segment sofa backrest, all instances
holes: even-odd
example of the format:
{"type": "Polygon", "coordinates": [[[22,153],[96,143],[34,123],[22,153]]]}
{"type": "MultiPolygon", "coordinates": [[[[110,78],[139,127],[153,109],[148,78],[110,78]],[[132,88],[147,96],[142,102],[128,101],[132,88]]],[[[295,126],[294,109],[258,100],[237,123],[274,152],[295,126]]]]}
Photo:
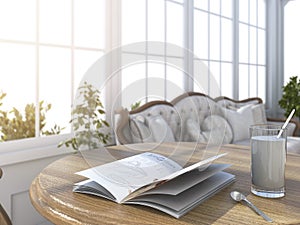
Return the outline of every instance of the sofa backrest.
{"type": "Polygon", "coordinates": [[[236,100],[229,98],[225,96],[221,96],[214,99],[215,101],[216,102],[223,107],[230,109],[232,108],[234,109],[238,109],[244,106],[251,104],[262,104],[263,102],[261,98],[257,97],[250,98],[242,100],[236,100]]]}
{"type": "Polygon", "coordinates": [[[202,93],[194,92],[189,92],[179,96],[170,102],[166,101],[155,101],[149,102],[135,110],[129,112],[125,109],[121,110],[117,119],[115,131],[118,144],[125,144],[145,142],[170,141],[192,141],[206,139],[215,139],[225,133],[225,138],[221,140],[212,140],[215,142],[230,142],[232,139],[232,132],[231,127],[224,118],[225,116],[224,108],[239,108],[248,104],[258,104],[263,102],[260,98],[254,98],[238,101],[225,97],[219,97],[214,99],[202,93]],[[202,130],[197,130],[200,126],[204,126],[202,130]],[[217,130],[212,127],[217,126],[217,130]],[[212,128],[215,132],[210,132],[212,128]]]}

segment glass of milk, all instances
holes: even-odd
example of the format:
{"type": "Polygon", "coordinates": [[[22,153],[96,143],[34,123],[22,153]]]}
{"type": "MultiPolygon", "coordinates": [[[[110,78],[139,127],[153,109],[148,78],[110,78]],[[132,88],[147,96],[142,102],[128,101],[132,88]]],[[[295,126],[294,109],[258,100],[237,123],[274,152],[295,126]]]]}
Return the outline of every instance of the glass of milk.
{"type": "Polygon", "coordinates": [[[271,198],[279,198],[285,196],[285,170],[286,156],[287,134],[286,129],[283,129],[282,135],[278,136],[282,126],[267,124],[262,125],[254,125],[250,127],[251,143],[251,179],[252,177],[251,192],[254,194],[262,197],[271,198]]]}

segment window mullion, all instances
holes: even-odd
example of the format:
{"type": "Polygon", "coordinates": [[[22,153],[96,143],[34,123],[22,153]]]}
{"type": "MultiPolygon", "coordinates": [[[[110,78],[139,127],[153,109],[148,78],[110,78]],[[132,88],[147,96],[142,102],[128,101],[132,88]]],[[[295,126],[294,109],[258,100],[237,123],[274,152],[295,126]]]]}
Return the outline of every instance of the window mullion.
{"type": "Polygon", "coordinates": [[[145,97],[146,102],[148,102],[149,90],[149,85],[148,78],[149,80],[148,65],[148,33],[148,0],[145,0],[145,38],[146,42],[145,47],[145,79],[145,97]]]}
{"type": "Polygon", "coordinates": [[[194,44],[194,33],[193,29],[194,25],[194,10],[193,1],[185,0],[184,3],[184,31],[185,29],[184,36],[184,50],[184,62],[184,74],[185,74],[183,82],[184,82],[183,86],[185,91],[191,91],[195,88],[193,86],[194,84],[193,80],[194,78],[194,72],[193,64],[194,58],[193,54],[194,48],[193,42],[194,44]]]}
{"type": "Polygon", "coordinates": [[[40,105],[39,103],[40,99],[39,82],[40,74],[39,61],[40,61],[39,57],[40,57],[39,53],[40,48],[39,43],[40,43],[39,36],[39,25],[40,19],[39,14],[39,0],[36,0],[36,45],[36,78],[35,89],[36,93],[35,106],[36,104],[35,111],[35,137],[39,137],[40,135],[40,105]]]}
{"type": "Polygon", "coordinates": [[[251,49],[250,42],[250,27],[251,29],[250,22],[250,0],[248,0],[248,66],[247,64],[248,70],[248,97],[250,97],[251,82],[250,73],[251,72],[250,69],[250,63],[251,65],[250,59],[251,55],[250,54],[251,49]]]}
{"type": "Polygon", "coordinates": [[[259,72],[258,67],[259,63],[258,62],[258,44],[259,46],[258,41],[258,18],[259,20],[258,15],[258,0],[256,0],[256,13],[257,11],[256,18],[256,27],[257,25],[256,32],[256,96],[258,96],[258,88],[259,90],[258,81],[259,77],[258,76],[258,70],[259,72]]]}
{"type": "Polygon", "coordinates": [[[165,101],[167,98],[167,0],[165,0],[164,3],[164,34],[164,95],[165,101]]]}
{"type": "Polygon", "coordinates": [[[207,64],[208,69],[207,74],[208,75],[207,82],[208,80],[207,87],[207,92],[206,94],[210,95],[210,67],[211,69],[210,64],[211,60],[210,53],[210,43],[211,45],[210,38],[210,19],[211,15],[210,8],[210,1],[208,1],[208,26],[207,24],[208,30],[207,34],[208,36],[208,56],[207,54],[208,63],[207,61],[208,66],[207,64]]]}
{"type": "Polygon", "coordinates": [[[239,1],[237,0],[233,2],[233,98],[235,99],[239,99],[239,9],[239,1]]]}
{"type": "Polygon", "coordinates": [[[220,0],[220,10],[219,12],[220,16],[219,20],[220,18],[219,37],[219,44],[220,48],[219,59],[219,84],[220,82],[219,89],[219,94],[221,97],[222,93],[222,1],[220,0]]]}
{"type": "Polygon", "coordinates": [[[75,59],[74,53],[75,55],[74,48],[74,29],[74,0],[72,0],[71,3],[71,105],[73,105],[73,103],[75,95],[75,83],[74,78],[75,80],[74,67],[75,63],[74,62],[74,57],[75,59]]]}

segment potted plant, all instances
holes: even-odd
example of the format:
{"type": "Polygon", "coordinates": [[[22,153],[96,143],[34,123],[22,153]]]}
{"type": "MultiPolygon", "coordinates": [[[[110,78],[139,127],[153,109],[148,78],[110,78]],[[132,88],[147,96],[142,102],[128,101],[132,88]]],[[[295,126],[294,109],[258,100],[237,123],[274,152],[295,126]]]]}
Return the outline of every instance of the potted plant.
{"type": "Polygon", "coordinates": [[[93,149],[97,148],[101,144],[107,144],[110,139],[110,134],[103,132],[103,128],[109,127],[109,123],[103,118],[105,114],[104,108],[100,98],[100,91],[91,85],[86,82],[82,86],[78,88],[79,94],[77,97],[79,98],[79,103],[73,108],[71,113],[72,117],[71,121],[73,129],[75,135],[71,138],[60,143],[59,146],[65,145],[67,147],[71,147],[75,150],[89,149],[93,149]]]}
{"type": "Polygon", "coordinates": [[[292,76],[294,77],[290,77],[290,81],[284,86],[283,87],[283,94],[281,100],[279,100],[279,106],[283,109],[285,110],[285,116],[287,117],[294,108],[295,110],[295,116],[297,116],[300,120],[300,79],[296,76],[292,76]]]}
{"type": "MultiPolygon", "coordinates": [[[[36,107],[33,103],[27,104],[23,110],[18,109],[15,107],[9,110],[3,110],[1,106],[3,105],[3,100],[7,94],[2,92],[0,94],[0,142],[20,139],[27,138],[35,137],[36,133],[36,126],[35,128],[36,120],[36,107]]],[[[39,126],[41,135],[51,135],[60,134],[64,128],[62,128],[56,124],[49,130],[45,130],[46,124],[46,113],[50,110],[52,106],[51,104],[47,104],[43,101],[39,101],[39,126]]]]}
{"type": "Polygon", "coordinates": [[[141,101],[137,101],[137,102],[131,104],[130,108],[132,108],[130,110],[132,111],[140,107],[141,105],[141,101]]]}

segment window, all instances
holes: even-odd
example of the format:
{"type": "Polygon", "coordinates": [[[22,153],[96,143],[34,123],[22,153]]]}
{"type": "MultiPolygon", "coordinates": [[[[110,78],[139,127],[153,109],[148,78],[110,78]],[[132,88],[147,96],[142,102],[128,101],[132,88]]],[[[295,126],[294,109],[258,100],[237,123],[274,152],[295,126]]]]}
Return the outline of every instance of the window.
{"type": "Polygon", "coordinates": [[[200,60],[205,63],[213,75],[207,78],[202,77],[203,82],[206,86],[208,91],[211,95],[224,95],[232,98],[241,99],[255,96],[259,96],[265,100],[266,69],[265,50],[266,52],[265,38],[266,34],[265,21],[265,2],[262,0],[253,0],[255,1],[246,0],[234,1],[230,0],[222,1],[218,0],[210,1],[196,0],[194,3],[194,51],[198,58],[194,60],[195,71],[200,60]],[[214,90],[217,85],[220,89],[214,90]]]}
{"type": "Polygon", "coordinates": [[[298,63],[298,59],[297,55],[295,55],[296,52],[300,52],[300,42],[299,44],[300,36],[300,32],[294,27],[297,27],[297,21],[299,21],[300,17],[299,13],[300,7],[300,2],[298,1],[288,1],[284,8],[284,83],[290,82],[289,81],[290,77],[295,76],[300,76],[300,69],[298,63]]]}
{"type": "Polygon", "coordinates": [[[239,19],[238,23],[239,35],[239,58],[238,62],[239,66],[239,98],[242,99],[253,96],[258,96],[265,100],[266,98],[266,33],[266,27],[265,23],[266,19],[266,9],[264,0],[239,0],[239,19]]]}
{"type": "Polygon", "coordinates": [[[175,65],[182,65],[184,60],[182,52],[178,54],[171,50],[172,44],[184,48],[184,0],[162,0],[155,1],[145,0],[122,0],[122,28],[121,33],[122,38],[121,43],[125,45],[140,42],[145,42],[144,48],[140,51],[139,44],[132,45],[127,52],[123,52],[122,57],[129,58],[135,57],[136,59],[132,65],[128,65],[122,69],[122,105],[128,107],[132,104],[139,101],[143,103],[153,100],[171,100],[183,92],[183,71],[175,65]],[[154,48],[154,42],[158,42],[159,48],[163,51],[153,53],[154,48]],[[130,92],[134,88],[134,95],[130,92]],[[172,66],[169,62],[172,61],[172,66]]]}
{"type": "MultiPolygon", "coordinates": [[[[219,0],[210,1],[196,0],[194,3],[194,53],[198,57],[194,59],[194,69],[196,73],[195,75],[200,77],[198,79],[208,94],[214,97],[222,95],[225,95],[229,97],[233,97],[233,59],[233,23],[233,1],[229,0],[225,1],[217,1],[219,0]],[[211,73],[211,76],[203,77],[200,70],[199,76],[197,73],[199,65],[199,60],[205,64],[211,73]]],[[[197,88],[196,83],[194,88],[197,88]]]]}
{"type": "MultiPolygon", "coordinates": [[[[159,77],[165,81],[169,79],[175,81],[183,91],[198,91],[206,93],[213,97],[224,95],[237,99],[241,99],[258,96],[266,100],[266,8],[264,0],[242,0],[238,1],[228,0],[206,0],[184,1],[160,0],[156,1],[142,0],[123,0],[122,5],[122,45],[142,41],[159,41],[163,43],[173,43],[182,48],[191,50],[194,54],[193,62],[184,55],[175,57],[178,61],[177,64],[188,70],[193,77],[194,82],[189,85],[189,78],[181,71],[166,64],[138,63],[122,70],[122,91],[138,80],[144,80],[139,96],[151,96],[151,77],[159,77]],[[208,70],[203,72],[203,63],[208,70]]],[[[161,98],[169,100],[176,96],[168,94],[167,86],[161,83],[154,88],[161,89],[161,98]]],[[[171,55],[165,52],[161,56],[163,61],[171,55]]],[[[123,102],[127,107],[130,103],[125,101],[129,98],[125,95],[123,102]]],[[[148,54],[147,52],[144,61],[147,61],[148,54]]],[[[135,52],[127,52],[132,56],[135,52]]],[[[141,99],[145,102],[150,99],[141,99]]]]}
{"type": "MultiPolygon", "coordinates": [[[[61,127],[66,127],[61,133],[69,133],[70,129],[69,122],[70,118],[71,106],[74,94],[82,77],[91,64],[95,62],[104,53],[105,43],[105,0],[67,0],[63,1],[55,0],[11,0],[11,1],[0,1],[0,58],[1,62],[0,71],[0,90],[8,95],[3,100],[2,110],[9,110],[15,107],[22,113],[25,106],[32,103],[37,109],[39,106],[38,102],[43,101],[47,104],[51,104],[52,108],[46,113],[46,123],[45,130],[50,130],[55,124],[61,127]]],[[[39,122],[35,122],[35,136],[37,137],[41,135],[39,122]]]]}
{"type": "MultiPolygon", "coordinates": [[[[149,41],[159,43],[164,46],[159,54],[153,53],[149,44],[144,45],[142,52],[134,48],[123,51],[122,57],[136,58],[133,64],[127,65],[122,68],[121,88],[112,92],[117,93],[122,92],[122,105],[128,107],[137,101],[145,102],[156,99],[170,100],[185,91],[204,91],[198,88],[203,84],[205,93],[213,97],[221,95],[239,99],[256,96],[265,99],[266,81],[266,8],[264,0],[193,0],[127,0],[117,1],[103,0],[12,0],[0,2],[0,89],[7,94],[3,102],[2,109],[18,108],[23,109],[26,104],[32,103],[38,108],[40,100],[52,104],[52,108],[46,115],[46,129],[51,129],[55,124],[66,128],[63,133],[70,133],[69,121],[72,101],[79,82],[86,71],[106,50],[113,40],[117,40],[117,46],[131,45],[133,43],[149,41]],[[180,49],[187,49],[194,53],[193,57],[182,51],[173,52],[168,45],[176,45],[180,49]],[[212,73],[212,77],[198,71],[203,62],[212,73]],[[133,90],[135,98],[128,97],[133,90]],[[131,88],[138,83],[138,89],[131,88]],[[114,4],[119,4],[115,11],[114,4]],[[114,21],[120,22],[116,27],[114,21]],[[112,24],[113,29],[106,24],[112,24]],[[217,92],[214,86],[218,86],[217,92]],[[109,12],[108,7],[112,7],[109,12]]],[[[35,123],[36,137],[41,135],[39,123],[35,123]]]]}

